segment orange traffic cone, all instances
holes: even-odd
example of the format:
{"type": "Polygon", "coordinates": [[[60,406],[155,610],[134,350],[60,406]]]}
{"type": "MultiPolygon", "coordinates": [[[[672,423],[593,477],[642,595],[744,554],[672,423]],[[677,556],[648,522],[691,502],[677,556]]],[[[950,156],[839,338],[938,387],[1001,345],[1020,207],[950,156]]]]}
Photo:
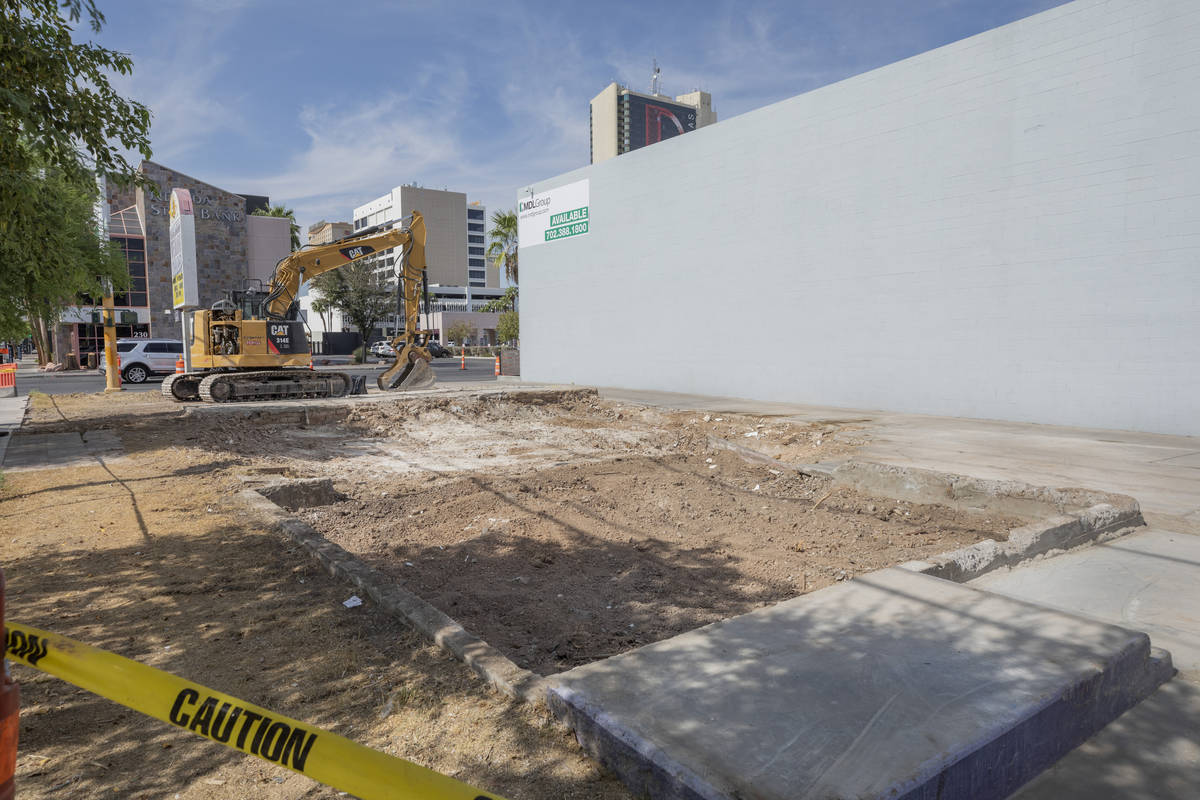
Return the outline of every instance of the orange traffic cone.
{"type": "Polygon", "coordinates": [[[501,373],[501,360],[499,354],[495,358],[495,375],[500,377],[501,373]]]}
{"type": "Polygon", "coordinates": [[[460,370],[466,370],[465,355],[465,345],[461,352],[461,357],[460,370]]]}
{"type": "Polygon", "coordinates": [[[184,360],[180,354],[177,358],[175,366],[175,374],[181,374],[185,372],[185,364],[184,360]]]}

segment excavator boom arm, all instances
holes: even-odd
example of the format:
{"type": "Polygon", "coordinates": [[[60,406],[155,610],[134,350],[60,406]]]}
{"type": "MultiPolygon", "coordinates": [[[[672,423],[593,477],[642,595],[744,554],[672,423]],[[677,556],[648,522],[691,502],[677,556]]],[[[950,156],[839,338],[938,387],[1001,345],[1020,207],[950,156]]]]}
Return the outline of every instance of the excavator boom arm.
{"type": "MultiPolygon", "coordinates": [[[[274,319],[284,319],[303,282],[344,266],[352,262],[390,248],[401,247],[404,253],[401,259],[406,286],[411,275],[415,275],[418,284],[425,269],[425,227],[423,217],[415,211],[410,226],[364,235],[360,234],[328,244],[307,248],[294,253],[278,262],[262,309],[266,317],[274,319]]],[[[406,313],[409,299],[406,292],[406,313]]]]}

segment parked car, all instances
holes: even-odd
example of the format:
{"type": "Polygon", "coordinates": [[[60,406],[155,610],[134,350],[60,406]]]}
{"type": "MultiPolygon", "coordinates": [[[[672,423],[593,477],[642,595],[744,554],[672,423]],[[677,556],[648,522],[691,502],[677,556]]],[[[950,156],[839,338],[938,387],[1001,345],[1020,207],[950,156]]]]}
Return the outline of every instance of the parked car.
{"type": "Polygon", "coordinates": [[[447,348],[442,346],[439,342],[431,340],[426,345],[427,348],[432,356],[436,358],[442,358],[451,357],[452,353],[447,348]]]}
{"type": "Polygon", "coordinates": [[[395,357],[395,351],[389,342],[380,340],[370,345],[369,352],[373,355],[380,358],[395,357]]]}
{"type": "MultiPolygon", "coordinates": [[[[171,374],[175,372],[177,358],[183,354],[183,344],[181,340],[170,339],[131,338],[117,340],[117,350],[118,364],[123,382],[138,384],[145,382],[150,376],[171,374]]],[[[99,368],[102,374],[106,374],[107,365],[101,354],[99,368]]]]}

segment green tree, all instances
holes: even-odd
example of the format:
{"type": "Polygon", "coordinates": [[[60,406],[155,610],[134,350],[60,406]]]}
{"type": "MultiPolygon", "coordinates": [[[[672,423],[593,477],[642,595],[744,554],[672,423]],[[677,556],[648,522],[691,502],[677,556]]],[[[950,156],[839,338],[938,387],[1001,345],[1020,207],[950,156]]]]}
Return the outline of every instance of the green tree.
{"type": "Polygon", "coordinates": [[[495,211],[491,217],[492,228],[488,235],[490,240],[487,250],[487,255],[499,269],[503,269],[508,281],[514,285],[518,283],[518,222],[517,213],[515,209],[508,211],[495,211]]]}
{"type": "Polygon", "coordinates": [[[274,205],[267,209],[255,209],[251,214],[257,216],[268,216],[273,217],[286,218],[290,220],[290,245],[292,253],[299,250],[301,246],[299,235],[300,231],[300,226],[296,223],[295,218],[294,211],[288,208],[284,205],[274,205]]]}
{"type": "Polygon", "coordinates": [[[372,264],[357,261],[317,277],[310,289],[317,288],[332,306],[342,311],[362,336],[361,358],[365,358],[365,351],[369,336],[379,320],[391,315],[395,309],[395,294],[387,286],[372,264]]]}
{"type": "Polygon", "coordinates": [[[136,167],[127,160],[125,153],[136,152],[146,159],[152,154],[149,145],[150,112],[143,104],[120,97],[109,82],[109,72],[130,75],[133,65],[130,56],[90,43],[76,43],[71,36],[85,10],[93,32],[99,32],[105,19],[92,0],[4,0],[0,12],[0,234],[9,235],[11,228],[19,229],[36,209],[28,177],[36,167],[44,166],[61,170],[66,180],[80,184],[92,181],[95,173],[131,180],[137,179],[136,167]]]}
{"type": "Polygon", "coordinates": [[[313,294],[311,305],[312,310],[320,316],[323,330],[327,331],[331,331],[331,313],[334,307],[325,294],[310,286],[310,294],[313,294]]]}
{"type": "Polygon", "coordinates": [[[493,312],[516,311],[518,296],[518,291],[517,287],[513,286],[507,288],[504,295],[502,297],[494,299],[479,307],[479,310],[487,312],[493,312]]]}
{"type": "Polygon", "coordinates": [[[125,155],[136,153],[149,159],[150,112],[143,104],[120,97],[110,84],[109,74],[130,75],[133,66],[130,56],[89,43],[76,43],[72,37],[76,25],[85,14],[93,32],[99,32],[105,19],[92,0],[4,0],[0,8],[0,280],[0,325],[11,331],[17,318],[29,313],[33,329],[59,315],[63,303],[79,292],[97,292],[97,276],[107,273],[121,280],[126,273],[107,257],[109,249],[92,228],[86,233],[80,229],[94,219],[92,207],[79,204],[85,198],[96,199],[95,174],[101,174],[116,181],[143,181],[125,155]]]}
{"type": "Polygon", "coordinates": [[[508,344],[519,340],[519,313],[515,311],[507,311],[500,314],[497,325],[497,335],[498,341],[502,344],[508,344]]]}
{"type": "Polygon", "coordinates": [[[477,332],[476,327],[467,321],[463,320],[450,325],[446,332],[447,339],[456,343],[461,346],[465,346],[468,341],[473,340],[477,332]]]}
{"type": "Polygon", "coordinates": [[[60,168],[46,167],[25,178],[37,189],[34,211],[22,224],[22,232],[39,242],[37,249],[24,246],[22,241],[0,235],[0,261],[5,273],[5,294],[0,306],[0,338],[18,338],[27,328],[31,329],[41,364],[50,360],[51,335],[65,307],[79,303],[81,295],[88,295],[97,303],[107,282],[117,293],[129,287],[128,269],[119,245],[101,238],[92,213],[100,193],[95,183],[78,184],[60,168]]]}

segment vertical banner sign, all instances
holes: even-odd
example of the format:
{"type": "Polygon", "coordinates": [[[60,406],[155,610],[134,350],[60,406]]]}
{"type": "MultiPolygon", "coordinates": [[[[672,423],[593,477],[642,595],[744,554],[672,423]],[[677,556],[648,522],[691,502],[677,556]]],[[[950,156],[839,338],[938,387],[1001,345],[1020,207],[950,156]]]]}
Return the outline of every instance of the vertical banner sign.
{"type": "Polygon", "coordinates": [[[173,304],[175,309],[199,305],[196,256],[195,221],[191,196],[188,190],[176,188],[171,191],[169,211],[169,225],[173,304]]]}
{"type": "Polygon", "coordinates": [[[538,194],[528,195],[518,199],[518,223],[519,247],[525,248],[589,233],[590,218],[589,199],[589,180],[585,180],[554,188],[538,194]]]}

